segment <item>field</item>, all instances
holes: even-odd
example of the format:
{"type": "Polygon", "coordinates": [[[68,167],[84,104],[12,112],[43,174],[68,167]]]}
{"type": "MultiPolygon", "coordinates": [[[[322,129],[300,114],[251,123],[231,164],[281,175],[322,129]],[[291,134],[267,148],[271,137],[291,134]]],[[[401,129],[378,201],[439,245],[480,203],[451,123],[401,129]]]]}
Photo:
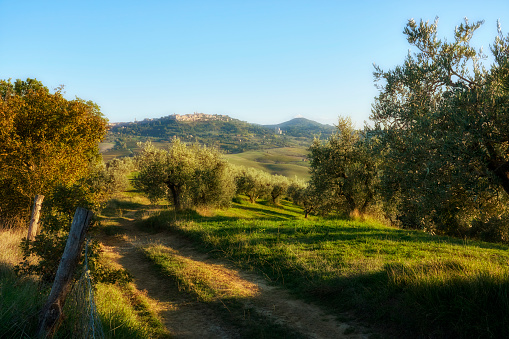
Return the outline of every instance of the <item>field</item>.
{"type": "MultiPolygon", "coordinates": [[[[176,214],[162,205],[152,205],[135,191],[121,194],[110,202],[94,232],[102,244],[104,264],[125,268],[134,276],[134,282],[126,284],[97,284],[96,301],[106,337],[224,337],[271,338],[328,337],[365,338],[421,337],[432,338],[507,337],[509,333],[509,268],[508,246],[434,236],[421,232],[391,228],[373,220],[348,220],[313,217],[304,220],[301,209],[285,200],[278,207],[263,201],[253,205],[241,197],[230,209],[189,211],[176,214]]],[[[3,229],[0,233],[0,295],[0,328],[2,332],[17,336],[33,332],[37,308],[44,302],[47,290],[40,290],[34,278],[20,280],[12,272],[13,265],[21,260],[18,245],[25,232],[3,229]],[[32,308],[26,309],[26,300],[32,300],[32,308]]],[[[72,324],[64,324],[64,335],[72,328],[72,324]]]]}
{"type": "Polygon", "coordinates": [[[307,162],[307,149],[303,147],[286,147],[282,148],[277,148],[262,150],[251,151],[235,154],[228,154],[224,155],[225,159],[229,162],[235,165],[239,165],[264,170],[272,174],[284,175],[290,178],[296,176],[301,179],[309,180],[309,162],[307,162]]]}

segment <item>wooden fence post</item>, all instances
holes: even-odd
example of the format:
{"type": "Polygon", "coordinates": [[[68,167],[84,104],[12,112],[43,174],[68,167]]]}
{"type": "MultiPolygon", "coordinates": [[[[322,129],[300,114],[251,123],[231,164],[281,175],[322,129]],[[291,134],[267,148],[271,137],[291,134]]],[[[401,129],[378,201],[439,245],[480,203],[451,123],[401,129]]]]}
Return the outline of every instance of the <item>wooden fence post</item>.
{"type": "Polygon", "coordinates": [[[43,195],[36,195],[34,201],[31,217],[31,218],[28,230],[27,240],[29,241],[33,241],[34,240],[36,235],[37,235],[40,212],[42,204],[44,197],[43,195]]]}
{"type": "Polygon", "coordinates": [[[66,244],[49,297],[42,311],[39,329],[39,338],[51,337],[56,331],[62,319],[62,310],[67,295],[71,288],[71,283],[74,271],[77,265],[84,243],[86,233],[88,230],[93,213],[83,208],[78,207],[73,218],[72,224],[66,244]]]}

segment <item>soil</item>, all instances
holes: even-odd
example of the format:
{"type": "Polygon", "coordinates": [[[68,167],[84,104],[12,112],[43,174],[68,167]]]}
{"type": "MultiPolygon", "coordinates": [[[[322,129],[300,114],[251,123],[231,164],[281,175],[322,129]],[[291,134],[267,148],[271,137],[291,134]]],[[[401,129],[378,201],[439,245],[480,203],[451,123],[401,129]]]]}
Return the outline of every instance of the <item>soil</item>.
{"type": "Polygon", "coordinates": [[[122,266],[133,276],[135,288],[147,295],[153,308],[158,314],[173,337],[178,338],[240,338],[241,336],[237,328],[227,322],[212,309],[192,296],[179,290],[178,285],[161,276],[139,250],[140,245],[158,243],[172,249],[179,255],[209,266],[214,273],[214,277],[237,289],[242,289],[248,297],[243,298],[246,308],[253,308],[259,313],[300,333],[306,338],[370,338],[369,332],[360,325],[340,322],[333,316],[327,313],[319,307],[294,298],[281,288],[269,285],[263,277],[251,272],[240,271],[227,263],[196,251],[190,242],[178,235],[167,232],[155,234],[147,234],[135,229],[134,220],[125,217],[121,226],[124,232],[121,236],[104,236],[101,240],[105,255],[118,265],[122,266]]]}

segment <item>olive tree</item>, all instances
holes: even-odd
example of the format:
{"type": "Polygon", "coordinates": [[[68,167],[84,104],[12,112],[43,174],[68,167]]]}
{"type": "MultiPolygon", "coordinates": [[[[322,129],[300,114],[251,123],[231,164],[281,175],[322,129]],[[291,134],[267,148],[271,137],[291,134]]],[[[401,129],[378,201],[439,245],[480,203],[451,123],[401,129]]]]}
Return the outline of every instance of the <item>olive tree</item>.
{"type": "Polygon", "coordinates": [[[144,144],[143,149],[137,161],[139,170],[134,182],[135,186],[142,191],[153,201],[163,198],[166,198],[172,202],[176,210],[181,210],[185,208],[202,205],[207,206],[228,206],[235,192],[234,177],[227,163],[221,159],[220,155],[216,150],[204,147],[186,145],[177,138],[175,138],[168,149],[160,149],[148,142],[144,144]]]}
{"type": "Polygon", "coordinates": [[[199,148],[195,147],[197,168],[195,170],[194,179],[191,188],[192,203],[196,206],[202,206],[229,207],[236,191],[235,176],[231,165],[222,159],[216,150],[208,148],[199,148]]]}
{"type": "Polygon", "coordinates": [[[268,173],[264,171],[249,167],[238,167],[236,177],[237,193],[244,194],[248,196],[251,203],[255,203],[259,199],[268,197],[273,189],[272,182],[272,176],[268,173]]]}
{"type": "Polygon", "coordinates": [[[279,205],[282,198],[286,195],[288,188],[290,184],[290,181],[286,176],[274,174],[271,178],[271,186],[272,188],[270,192],[270,196],[271,200],[275,205],[279,205]]]}
{"type": "Polygon", "coordinates": [[[378,157],[371,153],[369,147],[370,139],[354,128],[350,118],[339,118],[336,133],[332,134],[326,141],[315,140],[311,146],[309,155],[311,170],[310,188],[309,193],[320,195],[321,201],[320,208],[325,212],[329,210],[336,210],[343,213],[349,214],[357,210],[361,213],[365,213],[370,206],[375,202],[378,176],[378,157]]]}
{"type": "Polygon", "coordinates": [[[504,37],[500,29],[491,48],[493,63],[487,68],[482,64],[486,57],[482,50],[475,49],[470,43],[472,37],[483,22],[470,23],[467,19],[455,29],[452,41],[437,38],[437,19],[434,23],[422,22],[418,23],[411,19],[403,32],[416,53],[409,53],[402,65],[388,71],[375,67],[374,73],[380,92],[374,103],[371,118],[375,126],[370,131],[379,144],[379,152],[384,155],[382,178],[382,194],[386,204],[397,207],[399,221],[408,226],[429,228],[451,233],[458,232],[469,227],[472,220],[479,220],[503,213],[509,190],[509,37],[504,37]]]}
{"type": "Polygon", "coordinates": [[[322,208],[323,204],[323,196],[317,193],[314,189],[314,187],[303,181],[295,178],[295,179],[291,181],[288,187],[287,192],[288,197],[296,204],[302,207],[306,219],[310,213],[323,213],[324,209],[322,208]]]}

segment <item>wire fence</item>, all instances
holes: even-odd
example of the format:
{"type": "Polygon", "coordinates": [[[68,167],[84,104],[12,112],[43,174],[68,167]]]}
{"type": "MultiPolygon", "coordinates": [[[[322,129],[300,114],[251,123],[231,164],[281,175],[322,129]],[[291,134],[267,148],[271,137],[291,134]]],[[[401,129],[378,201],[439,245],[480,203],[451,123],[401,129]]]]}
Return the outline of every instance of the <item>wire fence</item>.
{"type": "Polygon", "coordinates": [[[91,280],[89,264],[88,263],[88,251],[89,239],[87,239],[85,246],[85,255],[83,268],[79,278],[73,287],[71,300],[68,300],[74,304],[70,307],[75,309],[76,313],[74,314],[76,331],[74,333],[73,337],[80,338],[94,338],[101,339],[105,337],[100,318],[97,309],[94,297],[94,292],[91,280]]]}

